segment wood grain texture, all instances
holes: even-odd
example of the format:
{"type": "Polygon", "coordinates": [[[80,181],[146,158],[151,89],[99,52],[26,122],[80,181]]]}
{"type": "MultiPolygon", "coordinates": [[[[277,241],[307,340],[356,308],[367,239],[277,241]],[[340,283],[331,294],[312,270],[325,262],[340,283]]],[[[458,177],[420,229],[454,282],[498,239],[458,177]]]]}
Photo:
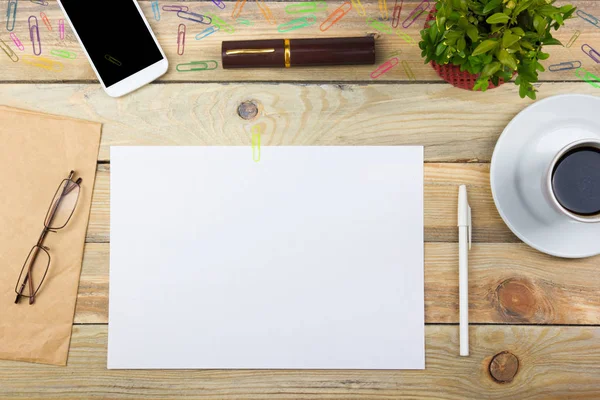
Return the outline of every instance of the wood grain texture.
{"type": "MultiPolygon", "coordinates": [[[[321,32],[319,27],[329,14],[341,5],[342,1],[327,1],[327,12],[316,13],[318,24],[284,34],[277,32],[278,25],[298,17],[286,13],[284,8],[292,2],[264,1],[271,10],[276,22],[273,26],[267,22],[254,1],[248,1],[244,7],[241,17],[252,21],[252,27],[237,23],[230,17],[235,3],[227,1],[225,10],[220,10],[210,1],[189,1],[185,3],[195,12],[216,14],[235,27],[235,33],[229,34],[221,31],[201,40],[195,40],[196,35],[207,26],[179,19],[176,14],[162,11],[160,22],[154,19],[150,1],[140,1],[141,6],[171,64],[168,72],[160,81],[307,81],[336,82],[371,81],[370,74],[377,66],[319,68],[318,74],[309,68],[255,70],[251,71],[218,69],[191,73],[175,72],[175,66],[180,63],[202,60],[216,60],[220,65],[220,43],[225,40],[245,40],[249,39],[362,36],[372,34],[377,35],[377,63],[383,63],[393,51],[402,50],[401,59],[407,61],[419,81],[439,81],[440,79],[430,66],[424,64],[417,45],[408,43],[396,34],[382,34],[368,25],[365,18],[353,9],[337,24],[326,32],[321,32]],[[182,57],[177,54],[177,38],[178,24],[186,22],[188,30],[185,53],[182,57]]],[[[97,80],[70,27],[66,27],[66,39],[61,41],[58,35],[58,20],[65,17],[56,2],[52,1],[46,8],[27,1],[19,1],[15,31],[25,46],[24,53],[15,49],[19,56],[32,53],[32,46],[29,38],[28,19],[31,14],[38,17],[43,51],[42,55],[63,63],[63,70],[57,73],[27,65],[22,62],[14,63],[1,52],[0,57],[1,81],[52,81],[97,80]],[[79,54],[75,60],[66,60],[49,55],[51,49],[65,49],[79,54]],[[54,27],[49,32],[38,15],[44,11],[54,27]]],[[[585,67],[593,69],[596,64],[579,49],[582,43],[597,44],[600,48],[600,30],[579,18],[567,21],[565,27],[556,33],[556,38],[566,43],[576,30],[581,31],[581,36],[577,43],[570,48],[548,46],[551,56],[544,65],[580,59],[585,67]]],[[[559,4],[571,3],[596,16],[600,16],[600,4],[594,0],[560,0],[559,4]]],[[[542,72],[541,80],[579,80],[572,72],[542,72]]],[[[388,81],[408,81],[407,75],[400,64],[380,79],[388,81]]],[[[408,29],[397,29],[419,42],[419,30],[423,28],[425,18],[421,18],[408,29]]],[[[376,18],[380,17],[377,0],[362,0],[367,16],[376,18]]],[[[401,21],[405,19],[418,3],[416,0],[405,0],[401,21]]],[[[110,9],[105,13],[98,9],[106,20],[108,30],[110,23],[110,13],[119,11],[110,9]]],[[[5,30],[3,21],[1,38],[14,47],[5,30]]],[[[0,10],[7,10],[8,0],[0,0],[0,10]]],[[[387,0],[390,16],[393,9],[393,0],[387,0]]],[[[173,2],[159,1],[160,6],[173,2]]]]}
{"type": "Polygon", "coordinates": [[[75,326],[67,368],[0,361],[0,376],[7,377],[0,386],[0,396],[33,399],[74,399],[91,398],[114,399],[236,399],[241,400],[274,399],[328,399],[332,400],[435,399],[460,400],[469,399],[597,399],[600,392],[600,345],[600,327],[538,327],[472,326],[470,330],[471,338],[471,357],[458,357],[458,326],[426,326],[426,371],[374,371],[220,370],[188,371],[182,370],[124,371],[106,370],[107,327],[92,326],[75,326]],[[505,350],[509,351],[519,359],[519,370],[511,383],[497,384],[489,375],[489,364],[493,356],[505,350]]]}
{"type": "MultiPolygon", "coordinates": [[[[3,84],[0,91],[0,104],[95,121],[104,123],[99,160],[110,160],[110,145],[250,145],[250,127],[255,124],[262,125],[262,146],[297,145],[424,145],[426,162],[489,162],[496,140],[510,120],[532,102],[520,99],[515,85],[506,85],[485,93],[477,93],[456,89],[446,84],[323,85],[263,84],[161,84],[149,85],[134,93],[118,100],[108,97],[98,85],[50,84],[39,85],[23,84],[3,84]],[[254,101],[259,107],[258,116],[249,122],[238,116],[238,106],[248,100],[254,101]]],[[[582,82],[567,83],[544,83],[541,88],[540,99],[559,94],[574,93],[600,95],[600,90],[582,82]]]]}
{"type": "MultiPolygon", "coordinates": [[[[581,260],[566,260],[543,255],[523,244],[475,244],[470,254],[469,277],[470,319],[472,323],[550,324],[573,324],[600,325],[600,294],[597,289],[600,285],[600,276],[597,272],[600,257],[581,260]]],[[[458,251],[456,243],[427,243],[425,247],[425,317],[427,323],[458,323],[458,251]]],[[[108,319],[109,244],[103,243],[88,243],[86,246],[75,319],[75,323],[106,323],[108,319]]]]}

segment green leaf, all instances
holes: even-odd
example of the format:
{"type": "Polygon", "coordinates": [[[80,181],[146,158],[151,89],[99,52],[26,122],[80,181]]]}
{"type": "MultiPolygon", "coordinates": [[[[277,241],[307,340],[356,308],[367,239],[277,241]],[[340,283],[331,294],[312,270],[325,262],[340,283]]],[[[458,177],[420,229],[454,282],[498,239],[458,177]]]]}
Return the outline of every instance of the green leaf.
{"type": "Polygon", "coordinates": [[[538,34],[542,35],[544,33],[546,25],[546,21],[541,15],[535,14],[534,17],[533,21],[533,25],[536,30],[538,34]]]}
{"type": "Polygon", "coordinates": [[[512,33],[522,37],[523,36],[525,36],[525,33],[523,29],[519,27],[514,27],[512,28],[511,29],[512,33]]]}
{"type": "Polygon", "coordinates": [[[477,42],[479,39],[479,33],[477,27],[476,27],[473,25],[469,25],[466,30],[467,34],[473,43],[477,42]]]}
{"type": "Polygon", "coordinates": [[[516,60],[513,55],[509,54],[506,50],[502,49],[497,54],[498,59],[502,64],[507,66],[511,68],[512,70],[516,70],[517,68],[517,64],[516,60]]]}
{"type": "Polygon", "coordinates": [[[487,14],[499,6],[502,2],[502,0],[492,0],[483,8],[482,12],[483,14],[487,14]]]}
{"type": "Polygon", "coordinates": [[[448,47],[447,45],[442,42],[437,45],[436,50],[435,52],[436,56],[440,56],[448,47]]]}
{"type": "Polygon", "coordinates": [[[475,56],[486,53],[496,48],[498,44],[498,42],[494,40],[485,40],[477,46],[477,48],[473,51],[472,55],[475,56]]]}
{"type": "Polygon", "coordinates": [[[487,18],[486,22],[490,24],[503,24],[508,22],[510,18],[509,17],[509,16],[503,13],[497,13],[487,18]]]}
{"type": "Polygon", "coordinates": [[[541,42],[545,45],[561,45],[562,47],[562,43],[558,40],[551,37],[546,39],[545,39],[541,42]]]}
{"type": "Polygon", "coordinates": [[[484,67],[482,72],[482,76],[487,76],[487,77],[491,76],[497,72],[499,71],[502,66],[503,65],[499,62],[494,62],[490,64],[489,64],[484,67]]]}
{"type": "Polygon", "coordinates": [[[457,50],[460,52],[464,51],[466,47],[466,41],[464,37],[462,37],[458,39],[457,46],[457,50]]]}
{"type": "Polygon", "coordinates": [[[437,41],[438,31],[439,33],[437,24],[433,24],[429,29],[429,36],[433,44],[434,43],[437,41]]]}
{"type": "Polygon", "coordinates": [[[504,34],[502,42],[503,47],[507,48],[511,46],[520,40],[520,37],[512,34],[508,32],[504,34]]]}
{"type": "Polygon", "coordinates": [[[525,84],[521,84],[519,90],[519,94],[521,98],[525,98],[527,94],[527,88],[525,84]]]}
{"type": "Polygon", "coordinates": [[[545,69],[539,62],[536,62],[535,65],[537,70],[544,73],[545,69]]]}
{"type": "Polygon", "coordinates": [[[542,52],[539,52],[538,55],[538,59],[541,60],[545,60],[549,58],[550,56],[550,54],[542,52]]]}

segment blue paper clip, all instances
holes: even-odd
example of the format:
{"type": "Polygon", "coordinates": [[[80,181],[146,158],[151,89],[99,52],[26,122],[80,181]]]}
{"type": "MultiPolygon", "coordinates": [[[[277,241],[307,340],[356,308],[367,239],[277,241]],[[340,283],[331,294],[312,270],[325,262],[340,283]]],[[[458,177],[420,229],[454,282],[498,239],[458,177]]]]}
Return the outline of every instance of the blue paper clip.
{"type": "Polygon", "coordinates": [[[163,11],[171,12],[175,12],[184,11],[186,12],[190,9],[186,6],[172,5],[166,5],[161,7],[163,11]]]}
{"type": "Polygon", "coordinates": [[[18,0],[9,0],[7,9],[7,13],[6,29],[10,32],[14,30],[16,19],[16,15],[18,3],[18,0]]]}
{"type": "Polygon", "coordinates": [[[316,13],[319,12],[326,11],[327,7],[325,0],[319,0],[317,1],[311,1],[294,4],[289,4],[291,5],[286,6],[285,11],[288,14],[316,13]]]}
{"type": "Polygon", "coordinates": [[[600,77],[597,76],[589,72],[583,68],[580,68],[575,71],[575,75],[581,79],[588,83],[592,86],[600,89],[600,77]],[[585,75],[581,76],[580,72],[581,71],[585,72],[585,75]]]}
{"type": "Polygon", "coordinates": [[[564,62],[557,64],[550,65],[548,68],[550,72],[556,72],[570,70],[581,68],[582,64],[580,61],[570,61],[568,62],[564,62]]]}
{"type": "Polygon", "coordinates": [[[203,30],[203,31],[196,35],[196,40],[200,40],[210,35],[219,31],[219,27],[215,26],[211,26],[207,28],[203,30]]]}
{"type": "Polygon", "coordinates": [[[600,28],[600,20],[596,17],[581,10],[577,10],[576,14],[581,18],[595,26],[600,28]]]}
{"type": "Polygon", "coordinates": [[[366,21],[369,26],[374,29],[382,33],[387,34],[392,34],[393,30],[391,26],[384,23],[374,18],[368,18],[366,21]]]}
{"type": "Polygon", "coordinates": [[[178,17],[184,19],[195,22],[208,25],[211,24],[212,20],[210,17],[192,12],[186,11],[178,11],[177,14],[178,17]]]}
{"type": "Polygon", "coordinates": [[[316,24],[317,20],[317,17],[313,15],[308,15],[310,16],[301,17],[279,25],[278,30],[281,33],[287,32],[306,27],[316,24]]]}
{"type": "Polygon", "coordinates": [[[156,21],[160,21],[161,16],[160,15],[160,9],[158,1],[152,1],[151,4],[152,9],[154,17],[156,21]]]}
{"type": "Polygon", "coordinates": [[[226,6],[222,0],[212,0],[212,1],[217,7],[221,9],[225,9],[226,6]]]}
{"type": "Polygon", "coordinates": [[[581,50],[593,60],[597,63],[600,63],[600,53],[599,53],[593,48],[587,44],[583,44],[585,45],[582,45],[581,50]],[[587,48],[590,50],[586,51],[586,49],[587,48]]]}
{"type": "Polygon", "coordinates": [[[42,53],[42,49],[40,37],[37,17],[31,15],[28,20],[30,36],[30,39],[32,43],[33,51],[34,55],[38,56],[42,53]],[[32,25],[32,18],[35,21],[32,25]],[[37,43],[37,52],[36,49],[36,41],[37,43]]]}
{"type": "Polygon", "coordinates": [[[229,24],[219,17],[211,14],[208,14],[208,16],[211,20],[214,26],[216,26],[218,29],[223,31],[229,34],[235,33],[235,29],[229,24]]]}
{"type": "Polygon", "coordinates": [[[403,29],[404,28],[409,28],[430,6],[429,0],[423,0],[409,15],[404,21],[402,24],[403,29]]]}
{"type": "Polygon", "coordinates": [[[0,47],[14,63],[19,61],[19,58],[9,46],[9,45],[5,43],[1,38],[0,41],[0,47]]]}

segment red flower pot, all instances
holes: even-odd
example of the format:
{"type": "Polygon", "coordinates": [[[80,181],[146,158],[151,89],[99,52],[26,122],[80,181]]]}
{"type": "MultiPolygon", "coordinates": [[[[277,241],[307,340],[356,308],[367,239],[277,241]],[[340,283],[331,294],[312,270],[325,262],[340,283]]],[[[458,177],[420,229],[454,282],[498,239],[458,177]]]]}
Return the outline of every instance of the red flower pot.
{"type": "MultiPolygon", "coordinates": [[[[461,71],[460,67],[452,64],[440,65],[433,61],[430,64],[441,78],[455,87],[467,90],[473,90],[476,82],[479,77],[479,74],[472,74],[467,71],[461,71]]],[[[429,21],[435,20],[435,15],[437,11],[435,8],[429,13],[424,27],[427,28],[429,21]]],[[[504,79],[500,79],[498,85],[494,85],[490,80],[489,84],[489,89],[495,88],[505,83],[504,79]]]]}

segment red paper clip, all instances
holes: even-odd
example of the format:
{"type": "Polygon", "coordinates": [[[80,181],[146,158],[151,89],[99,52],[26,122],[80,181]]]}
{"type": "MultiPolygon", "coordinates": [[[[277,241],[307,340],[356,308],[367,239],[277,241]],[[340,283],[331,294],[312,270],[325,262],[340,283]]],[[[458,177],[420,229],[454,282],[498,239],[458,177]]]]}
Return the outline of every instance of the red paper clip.
{"type": "Polygon", "coordinates": [[[320,30],[324,32],[331,28],[335,24],[345,16],[352,8],[352,3],[346,0],[340,7],[333,11],[333,13],[329,15],[327,19],[320,25],[320,30]]]}
{"type": "Polygon", "coordinates": [[[42,20],[46,26],[49,31],[52,31],[52,26],[48,18],[44,12],[41,12],[40,15],[42,20]]]}
{"type": "Polygon", "coordinates": [[[178,49],[177,51],[178,55],[183,55],[185,50],[186,29],[186,25],[184,24],[180,24],[178,28],[178,36],[177,41],[178,49]]]}
{"type": "Polygon", "coordinates": [[[396,0],[395,5],[393,11],[392,22],[392,26],[393,28],[397,28],[399,24],[402,9],[404,0],[400,0],[400,5],[398,5],[398,0],[396,0]]]}
{"type": "Polygon", "coordinates": [[[407,28],[411,26],[430,6],[430,0],[423,0],[409,15],[406,19],[402,24],[403,28],[407,28]]]}
{"type": "Polygon", "coordinates": [[[377,79],[386,73],[399,64],[399,60],[397,57],[393,57],[381,65],[375,70],[370,75],[372,79],[377,79]]]}

